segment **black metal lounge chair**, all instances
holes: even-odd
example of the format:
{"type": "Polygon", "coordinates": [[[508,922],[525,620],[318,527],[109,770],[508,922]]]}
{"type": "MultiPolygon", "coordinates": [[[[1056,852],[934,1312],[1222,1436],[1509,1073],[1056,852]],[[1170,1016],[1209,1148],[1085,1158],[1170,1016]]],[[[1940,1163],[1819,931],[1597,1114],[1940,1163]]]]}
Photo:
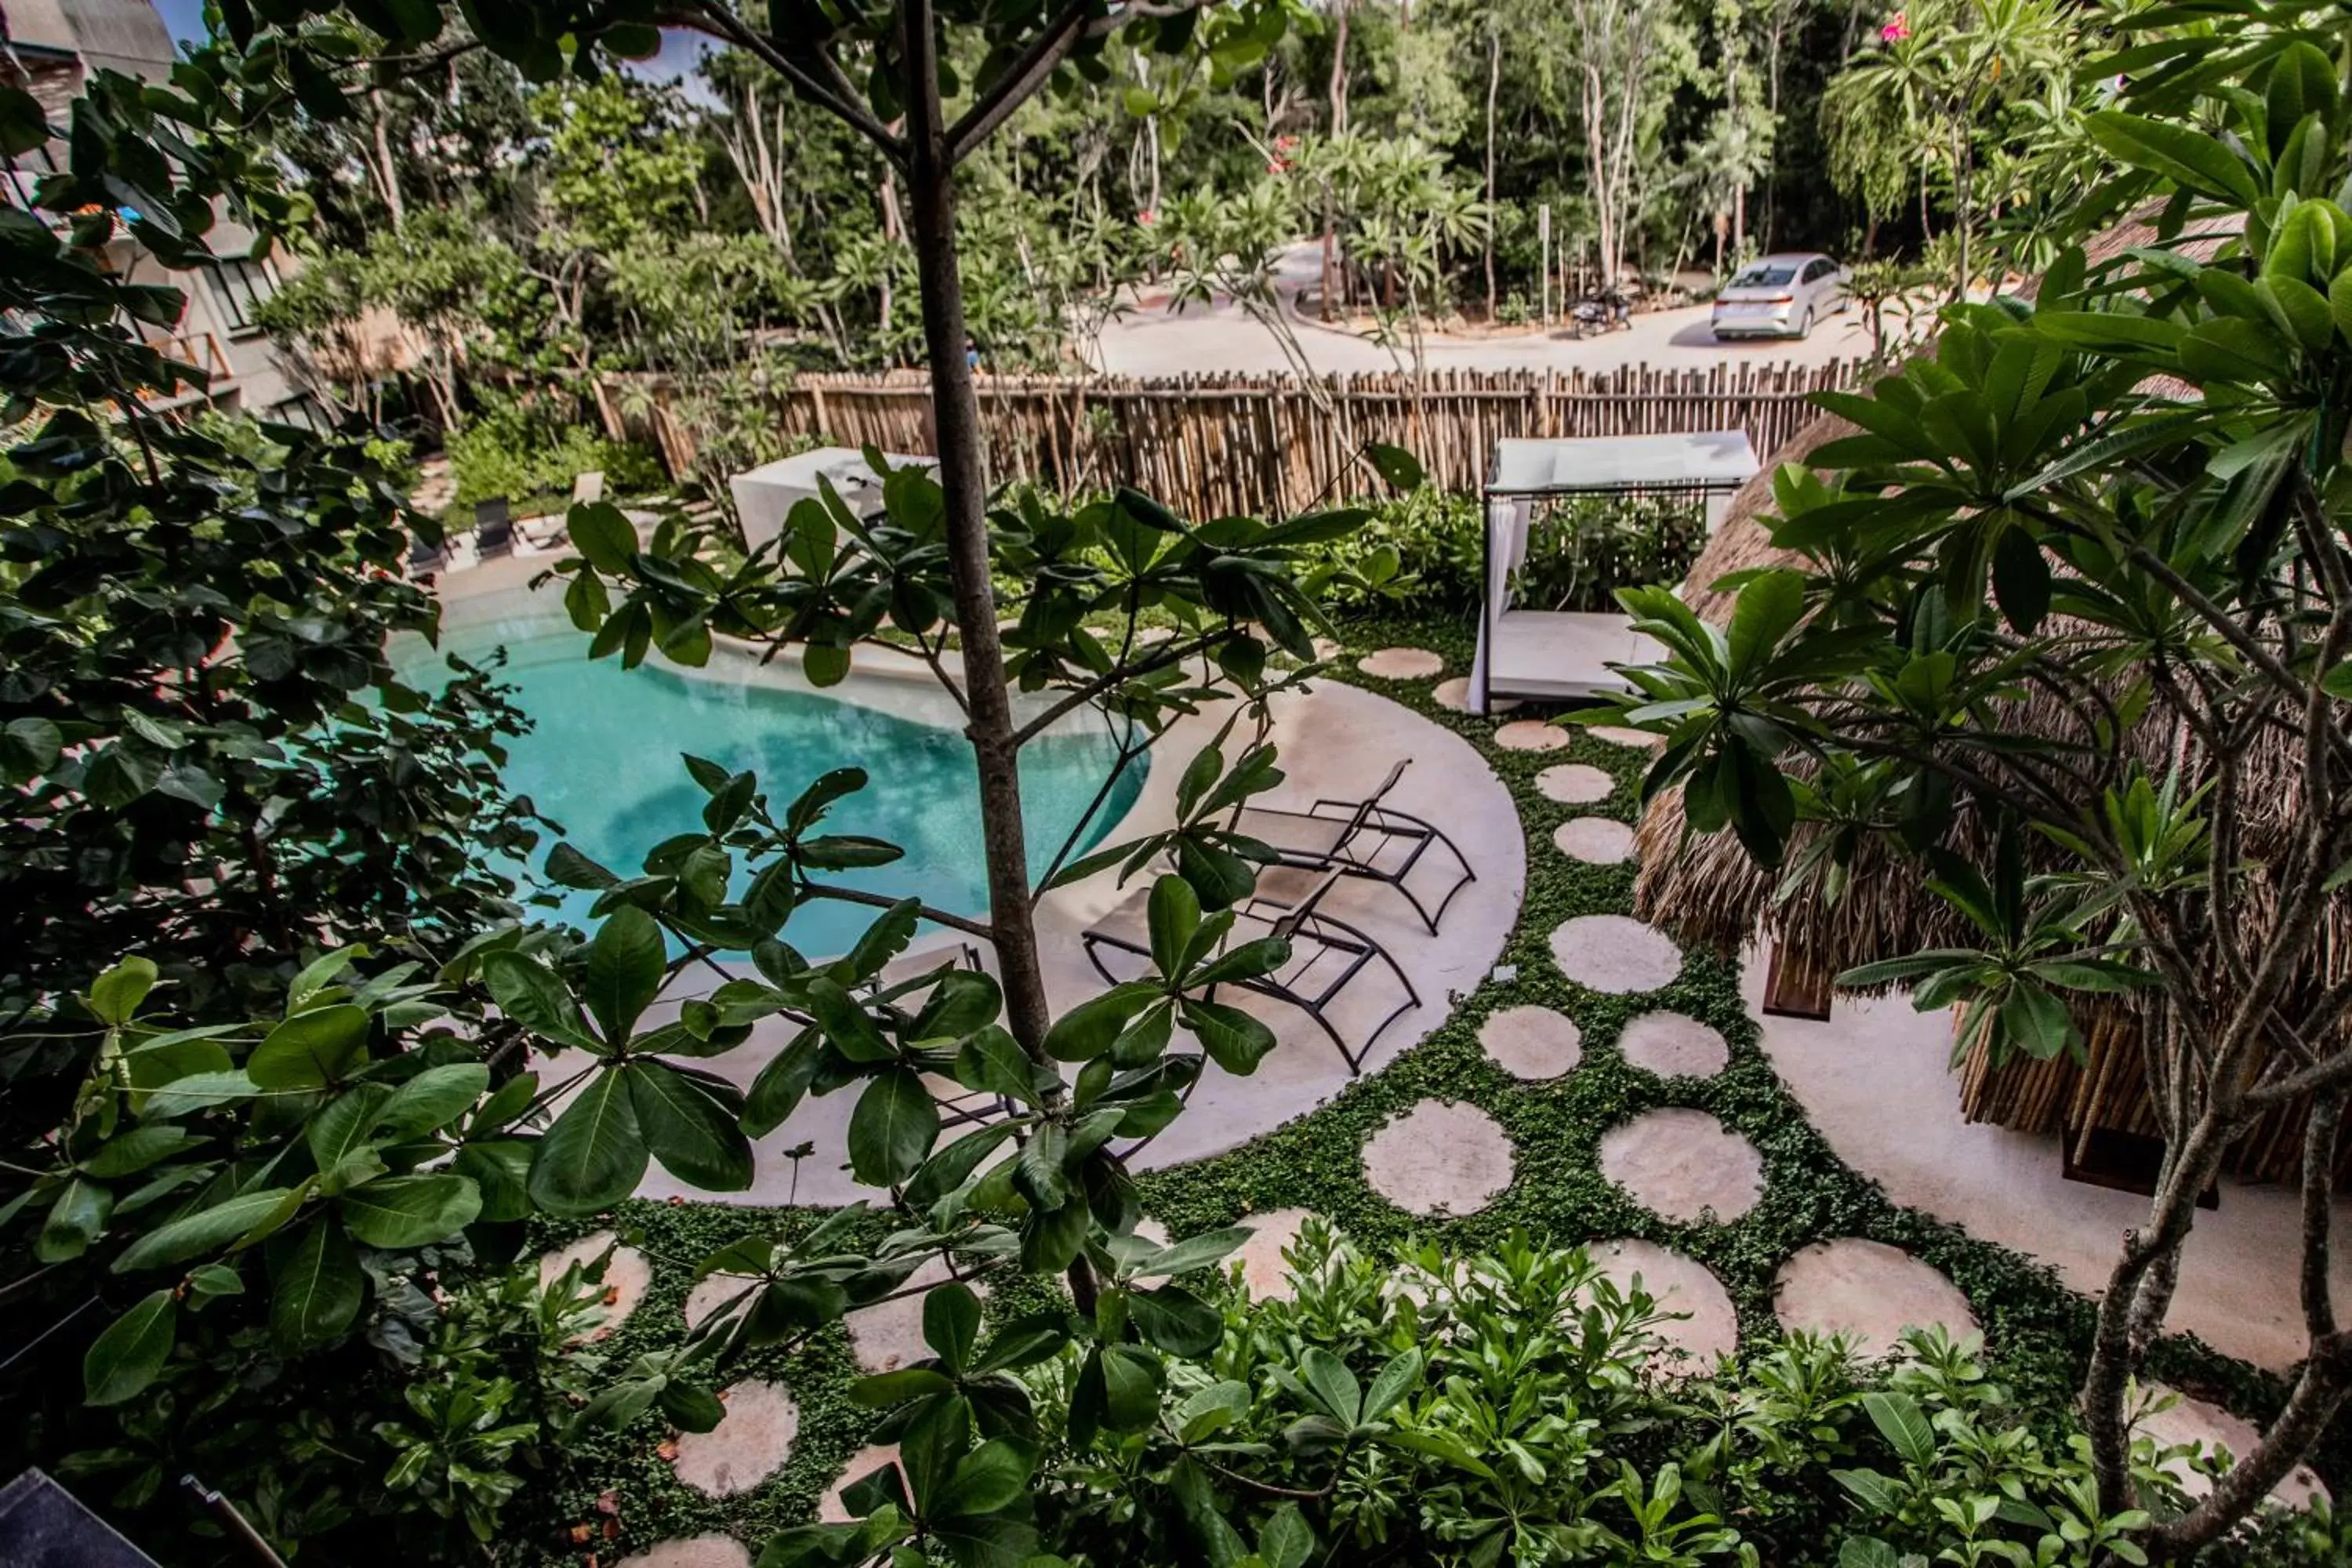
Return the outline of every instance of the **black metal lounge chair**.
{"type": "Polygon", "coordinates": [[[1411,763],[1402,759],[1375,791],[1360,802],[1319,797],[1303,811],[1246,805],[1239,810],[1233,824],[1234,830],[1275,848],[1280,864],[1313,870],[1337,870],[1348,876],[1382,882],[1395,889],[1413,908],[1433,935],[1453,898],[1476,878],[1461,849],[1441,830],[1426,821],[1381,804],[1411,763]],[[1462,871],[1432,910],[1412,889],[1407,880],[1433,844],[1442,845],[1456,860],[1462,871]]]}
{"type": "MultiPolygon", "coordinates": [[[[1329,1037],[1353,1077],[1360,1074],[1362,1062],[1387,1026],[1419,1004],[1418,994],[1399,963],[1367,932],[1321,911],[1319,905],[1345,871],[1335,867],[1314,878],[1303,868],[1274,868],[1261,874],[1258,894],[1236,908],[1235,940],[1263,935],[1286,938],[1292,944],[1292,959],[1274,973],[1231,983],[1300,1008],[1329,1037]],[[1388,966],[1406,995],[1352,1051],[1327,1013],[1361,973],[1376,962],[1388,966]]],[[[1103,960],[1103,948],[1149,958],[1150,952],[1148,915],[1150,888],[1139,889],[1085,933],[1081,940],[1089,960],[1107,982],[1119,983],[1103,960]]]]}
{"type": "Polygon", "coordinates": [[[421,579],[428,576],[444,565],[445,547],[428,541],[419,534],[413,536],[405,564],[407,575],[413,579],[421,579]]]}
{"type": "Polygon", "coordinates": [[[478,501],[475,508],[475,542],[478,559],[485,562],[510,554],[515,542],[509,499],[499,497],[478,501]]]}

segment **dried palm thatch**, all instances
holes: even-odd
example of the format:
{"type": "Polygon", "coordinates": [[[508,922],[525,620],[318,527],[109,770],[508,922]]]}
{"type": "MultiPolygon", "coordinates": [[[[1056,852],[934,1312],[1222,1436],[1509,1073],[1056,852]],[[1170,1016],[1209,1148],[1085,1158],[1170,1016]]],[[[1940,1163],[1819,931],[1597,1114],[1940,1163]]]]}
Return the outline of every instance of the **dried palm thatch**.
{"type": "MultiPolygon", "coordinates": [[[[1878,837],[1864,839],[1840,896],[1827,897],[1820,884],[1783,890],[1777,873],[1758,866],[1730,833],[1695,837],[1685,824],[1678,790],[1652,802],[1637,828],[1637,910],[1685,942],[1730,954],[1759,940],[1775,944],[1786,963],[1825,973],[1937,947],[1976,945],[1976,935],[1951,906],[1927,890],[1918,863],[1878,837]]],[[[2095,998],[2077,1006],[2087,1058],[1991,1065],[1979,1052],[1961,1064],[1964,1110],[1969,1118],[2031,1131],[2073,1133],[2078,1158],[2094,1131],[2109,1130],[2153,1135],[2159,1130],[2147,1090],[2144,1018],[2128,998],[2095,998]]],[[[1714,585],[1728,573],[1795,560],[1772,544],[1763,521],[1771,510],[1770,471],[1783,462],[1799,462],[1854,427],[1826,415],[1799,431],[1738,494],[1685,583],[1684,598],[1701,616],[1722,623],[1735,598],[1714,585]]],[[[2287,741],[2265,741],[2246,759],[2244,852],[2259,866],[2284,851],[2301,808],[2299,760],[2287,741]]],[[[2233,1152],[2232,1167],[2250,1178],[2293,1181],[2298,1170],[2306,1105],[2274,1110],[2249,1131],[2233,1152]]],[[[2021,694],[2002,717],[2002,730],[2086,740],[2084,713],[2044,690],[2021,694]]],[[[2314,993],[2352,973],[2352,897],[2332,910],[2307,985],[2314,993]]],[[[2233,940],[2242,958],[2254,959],[2273,930],[2275,891],[2258,870],[2252,879],[2233,940]]],[[[2150,721],[2133,731],[2133,750],[2159,775],[2184,754],[2179,734],[2150,721]]],[[[1952,847],[1981,864],[1991,852],[1990,822],[1962,803],[1952,847]]],[[[2095,247],[2094,261],[2154,239],[2152,225],[2121,225],[2095,247]]],[[[1801,857],[1812,831],[1802,827],[1790,847],[1791,864],[1801,857]]],[[[2350,1147],[2337,1174],[2352,1173],[2350,1147]]]]}

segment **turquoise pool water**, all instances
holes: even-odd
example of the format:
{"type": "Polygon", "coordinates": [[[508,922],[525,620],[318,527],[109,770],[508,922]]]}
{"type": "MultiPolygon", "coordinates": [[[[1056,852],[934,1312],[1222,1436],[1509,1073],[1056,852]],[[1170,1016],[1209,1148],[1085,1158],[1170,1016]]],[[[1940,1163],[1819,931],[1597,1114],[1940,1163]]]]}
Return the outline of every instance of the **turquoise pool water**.
{"type": "MultiPolygon", "coordinates": [[[[690,752],[735,770],[752,769],[778,813],[810,781],[834,766],[860,765],[871,775],[867,788],[834,805],[825,830],[874,836],[902,847],[905,857],[888,866],[845,873],[838,879],[890,897],[918,896],[953,913],[982,914],[987,902],[975,766],[967,740],[943,724],[956,716],[932,680],[856,675],[827,693],[779,686],[761,679],[747,662],[716,655],[707,670],[685,672],[649,662],[634,670],[586,658],[586,638],[564,622],[521,615],[446,631],[442,648],[478,663],[503,646],[509,661],[503,673],[536,729],[511,743],[507,783],[560,825],[576,848],[625,876],[639,871],[645,853],[668,836],[700,831],[706,793],[686,773],[679,754],[690,752]]],[[[1088,714],[1084,723],[1040,738],[1023,752],[1024,801],[1033,878],[1041,875],[1117,762],[1118,749],[1100,717],[1088,714]]],[[[844,952],[874,916],[871,910],[820,902],[795,911],[782,936],[810,957],[844,952]]],[[[1097,844],[1130,808],[1142,786],[1147,759],[1130,762],[1080,846],[1097,844]]],[[[447,677],[442,659],[418,642],[394,655],[404,677],[416,684],[447,677]]],[[[593,895],[566,891],[563,917],[583,922],[593,895]]]]}

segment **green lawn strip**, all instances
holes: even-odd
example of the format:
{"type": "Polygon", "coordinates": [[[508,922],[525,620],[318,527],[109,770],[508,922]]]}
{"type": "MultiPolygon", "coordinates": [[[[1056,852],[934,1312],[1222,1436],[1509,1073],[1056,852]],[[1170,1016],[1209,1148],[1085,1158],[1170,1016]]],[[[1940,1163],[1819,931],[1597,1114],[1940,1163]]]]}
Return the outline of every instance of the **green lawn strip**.
{"type": "MultiPolygon", "coordinates": [[[[1771,1069],[1740,994],[1736,964],[1697,951],[1668,988],[1629,997],[1596,994],[1561,976],[1549,952],[1550,931],[1576,914],[1630,913],[1633,866],[1585,866],[1551,844],[1557,825],[1580,814],[1634,822],[1646,753],[1578,732],[1564,751],[1507,752],[1492,742],[1496,721],[1450,711],[1433,701],[1434,680],[1385,681],[1358,672],[1355,658],[1381,646],[1419,646],[1444,655],[1450,675],[1470,668],[1470,630],[1452,622],[1399,617],[1351,621],[1329,676],[1396,700],[1469,740],[1512,792],[1527,838],[1528,874],[1522,910],[1500,956],[1518,975],[1464,995],[1448,1019],[1385,1069],[1354,1082],[1318,1110],[1225,1154],[1139,1177],[1145,1208],[1179,1237],[1286,1206],[1319,1212],[1362,1247],[1390,1250],[1431,1238],[1460,1251],[1490,1246],[1519,1227],[1552,1246],[1633,1237],[1678,1249],[1705,1263],[1724,1283],[1738,1311],[1744,1347],[1778,1335],[1771,1298],[1775,1272],[1790,1254],[1817,1240],[1853,1236],[1896,1246],[1945,1272],[1972,1301],[1998,1374],[2054,1428],[2078,1384],[2088,1349],[2092,1308],[2044,1266],[1887,1198],[1876,1184],[1839,1160],[1771,1069]],[[1659,1106],[1694,1106],[1745,1135],[1763,1155],[1767,1189],[1755,1208],[1727,1226],[1681,1225],[1647,1212],[1598,1173],[1597,1143],[1607,1128],[1659,1106]],[[1364,1140],[1388,1120],[1429,1097],[1474,1103],[1496,1118],[1517,1147],[1516,1181],[1489,1208],[1459,1218],[1424,1219],[1401,1211],[1366,1185],[1360,1159],[1364,1140]],[[1522,1084],[1486,1058],[1476,1031],[1491,1012],[1527,1003],[1558,1008],[1582,1029],[1582,1064],[1559,1080],[1522,1084]],[[1714,1078],[1663,1079],[1623,1062],[1616,1038],[1629,1018],[1660,1008],[1682,1012],[1719,1030],[1730,1047],[1730,1064],[1714,1078]],[[1602,768],[1619,787],[1600,804],[1562,805],[1536,792],[1535,774],[1570,760],[1602,768]]],[[[729,1374],[782,1381],[801,1409],[793,1457],[775,1477],[736,1498],[709,1499],[678,1482],[656,1447],[669,1434],[656,1413],[620,1433],[586,1434],[572,1447],[544,1521],[551,1534],[593,1520],[599,1493],[618,1489],[629,1551],[674,1537],[723,1530],[749,1542],[803,1520],[875,1424],[848,1396],[858,1373],[844,1331],[832,1330],[793,1356],[755,1351],[729,1374]]],[[[654,1282],[637,1311],[603,1345],[616,1370],[631,1356],[677,1342],[694,1261],[762,1225],[803,1230],[815,1211],[630,1202],[617,1215],[654,1257],[654,1282]]],[[[2287,1386],[2277,1377],[2177,1335],[2151,1356],[2151,1373],[2261,1423],[2276,1415],[2287,1386]]],[[[2352,1479],[2352,1436],[2341,1420],[2313,1462],[2333,1489],[2352,1479]]],[[[989,1299],[992,1317],[1035,1306],[1045,1288],[1018,1280],[989,1299]]],[[[539,1239],[551,1247],[597,1226],[545,1226],[539,1239]]],[[[1551,710],[1528,707],[1508,717],[1546,717],[1551,710]]]]}

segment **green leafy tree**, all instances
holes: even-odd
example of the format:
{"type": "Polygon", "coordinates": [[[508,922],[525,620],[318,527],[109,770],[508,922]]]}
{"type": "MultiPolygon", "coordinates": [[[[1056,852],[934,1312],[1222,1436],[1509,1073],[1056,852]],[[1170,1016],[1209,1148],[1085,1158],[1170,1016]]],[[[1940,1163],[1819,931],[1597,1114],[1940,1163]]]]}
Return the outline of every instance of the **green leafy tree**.
{"type": "MultiPolygon", "coordinates": [[[[719,634],[794,650],[818,685],[839,679],[867,637],[910,641],[968,710],[987,776],[1066,713],[1100,706],[1120,725],[1123,766],[1175,718],[1238,694],[1237,716],[1185,766],[1173,825],[1081,859],[1066,842],[1041,881],[1171,864],[1150,886],[1151,952],[1139,977],[1055,1016],[1043,998],[1016,790],[1008,830],[989,807],[992,867],[1009,830],[1017,882],[983,920],[864,893],[841,875],[896,858],[897,847],[823,830],[828,808],[867,781],[845,767],[772,797],[756,777],[688,760],[708,799],[702,826],[615,870],[559,845],[547,875],[597,894],[590,935],[521,924],[477,857],[529,849],[468,752],[498,757],[478,726],[420,753],[415,695],[388,674],[383,643],[395,610],[429,633],[430,602],[393,574],[409,538],[394,491],[302,433],[265,431],[253,502],[194,465],[209,448],[141,411],[140,394],[187,385],[191,374],[137,344],[127,321],[176,319],[175,297],[100,270],[84,252],[122,226],[170,259],[195,262],[216,200],[268,230],[298,219],[268,159],[242,157],[290,70],[309,113],[331,116],[342,55],[276,33],[237,37],[236,14],[172,89],[101,76],[58,135],[26,93],[5,89],[12,149],[58,143],[69,166],[40,186],[48,221],[11,208],[10,392],[33,433],[11,453],[11,558],[58,557],[86,533],[85,558],[9,579],[8,626],[71,611],[67,637],[124,658],[113,622],[163,641],[72,700],[124,733],[46,718],[47,690],[8,716],[10,788],[102,847],[112,835],[127,918],[23,982],[7,1036],[50,1100],[13,1144],[9,1253],[81,1333],[82,1404],[55,1420],[102,1432],[110,1411],[165,1456],[212,1436],[247,1389],[343,1365],[420,1271],[460,1267],[534,1215],[588,1215],[631,1194],[652,1164],[708,1191],[742,1190],[760,1136],[808,1095],[853,1091],[849,1161],[897,1226],[877,1243],[862,1209],[801,1237],[752,1234],[706,1262],[759,1283],[682,1347],[641,1359],[588,1405],[596,1419],[716,1423],[709,1377],[741,1347],[804,1342],[938,1258],[1062,1279],[1072,1301],[973,1350],[976,1310],[960,1286],[925,1304],[961,1347],[942,1373],[872,1384],[917,1481],[815,1548],[827,1561],[931,1549],[973,1563],[1026,1552],[1039,1429],[994,1374],[1069,1347],[1094,1420],[1127,1421],[1173,1348],[1197,1343],[1198,1300],[1157,1279],[1211,1261],[1239,1235],[1164,1249],[1139,1242],[1128,1152],[1167,1125],[1207,1062],[1247,1074],[1276,1043],[1265,1026],[1213,993],[1287,962],[1285,940],[1229,941],[1265,850],[1224,826],[1233,808],[1279,781],[1265,708],[1310,658],[1315,610],[1295,581],[1303,552],[1357,526],[1355,513],[1190,524],[1133,492],[1067,510],[1024,497],[962,528],[954,473],[889,472],[881,521],[860,520],[833,497],[795,509],[785,539],[751,552],[673,519],[646,540],[610,505],[574,508],[562,598],[598,657],[700,663],[719,634]],[[274,763],[288,742],[350,747],[316,769],[316,802],[249,799],[180,770],[192,746],[274,763]],[[887,984],[881,974],[925,919],[991,941],[1004,978],[950,970],[887,984]],[[200,729],[208,683],[287,694],[318,731],[200,729]],[[880,910],[846,953],[812,959],[787,940],[794,910],[823,900],[880,910]],[[320,863],[225,889],[236,846],[259,858],[279,816],[342,812],[288,851],[320,863]],[[705,1067],[772,1019],[790,1036],[745,1093],[705,1067]],[[233,991],[177,974],[184,923],[217,920],[233,991]],[[1008,1109],[950,1138],[929,1083],[945,1075],[1008,1109]],[[150,805],[170,823],[183,804],[224,852],[200,863],[148,827],[150,805]],[[685,970],[731,962],[719,990],[656,1013],[685,970]],[[1021,618],[1000,644],[993,582],[1012,587],[1021,618]],[[194,594],[194,608],[149,620],[163,586],[194,594]],[[1165,645],[1139,637],[1147,612],[1184,628],[1165,645]],[[373,796],[364,767],[373,743],[393,754],[373,796]],[[1045,693],[1043,710],[1013,721],[1013,689],[1045,693]]],[[[428,1492],[478,1534],[506,1495],[501,1395],[415,1387],[387,1485],[428,1492]]],[[[949,209],[916,226],[932,330],[955,312],[949,209]]],[[[944,204],[945,125],[910,108],[928,132],[911,189],[944,204]]],[[[78,842],[53,830],[19,851],[45,873],[78,842]]],[[[300,1532],[275,1484],[247,1500],[269,1525],[300,1532]]],[[[1077,37],[1033,37],[1032,85],[1077,37]]],[[[537,35],[505,39],[530,72],[552,65],[537,35]]],[[[462,682],[455,703],[500,715],[493,694],[462,682]]],[[[969,401],[960,337],[942,384],[969,401]]],[[[937,110],[939,83],[926,66],[911,85],[937,110]]]]}
{"type": "Polygon", "coordinates": [[[2339,1125],[2352,1073],[2344,1022],[2352,990],[2332,979],[2326,939],[2352,856],[2352,570],[2345,444],[2352,356],[2352,220],[2332,197],[2352,170],[2340,53],[2304,36],[2337,21],[2293,2],[2259,12],[2262,26],[2153,37],[2097,69],[2131,68],[2126,105],[2087,116],[2088,133],[2132,173],[2076,218],[2137,207],[2156,223],[2155,241],[2092,266],[2074,248],[2042,279],[2037,300],[1948,308],[1935,350],[1862,394],[1820,397],[1861,431],[1814,454],[1833,478],[1783,469],[1773,539],[1796,563],[1745,575],[1727,628],[1705,624],[1662,589],[1622,595],[1669,658],[1634,671],[1624,718],[1667,738],[1647,793],[1675,787],[1695,832],[1734,831],[1752,854],[1826,896],[1863,848],[1915,856],[1969,933],[1961,944],[1863,965],[1848,984],[1910,985],[1923,1006],[1956,1004],[1994,1064],[2078,1049],[2081,1008],[2131,1005],[2165,1156],[2147,1222],[2128,1234],[2102,1295],[2082,1404],[2102,1510],[2134,1507],[2126,1405],[2131,1379],[2164,1324],[2198,1201],[2246,1128],[2271,1110],[2306,1103],[2300,1309],[2310,1343],[2279,1415],[2205,1500],[2133,1536],[2150,1553],[2179,1557],[2221,1539],[2302,1458],[2352,1392],[2352,1343],[2328,1288],[2339,1125]]]}
{"type": "Polygon", "coordinates": [[[2063,121],[2074,62],[2073,35],[2064,12],[2042,0],[1942,0],[1925,6],[1912,5],[1885,25],[1876,48],[1863,55],[1824,89],[1821,112],[1830,133],[1832,170],[1877,216],[1891,212],[1916,181],[1924,223],[1929,171],[1939,170],[1951,189],[1956,236],[1954,298],[1963,297],[1972,282],[1981,206],[1977,171],[1988,139],[2013,106],[2028,105],[2063,121]]]}

